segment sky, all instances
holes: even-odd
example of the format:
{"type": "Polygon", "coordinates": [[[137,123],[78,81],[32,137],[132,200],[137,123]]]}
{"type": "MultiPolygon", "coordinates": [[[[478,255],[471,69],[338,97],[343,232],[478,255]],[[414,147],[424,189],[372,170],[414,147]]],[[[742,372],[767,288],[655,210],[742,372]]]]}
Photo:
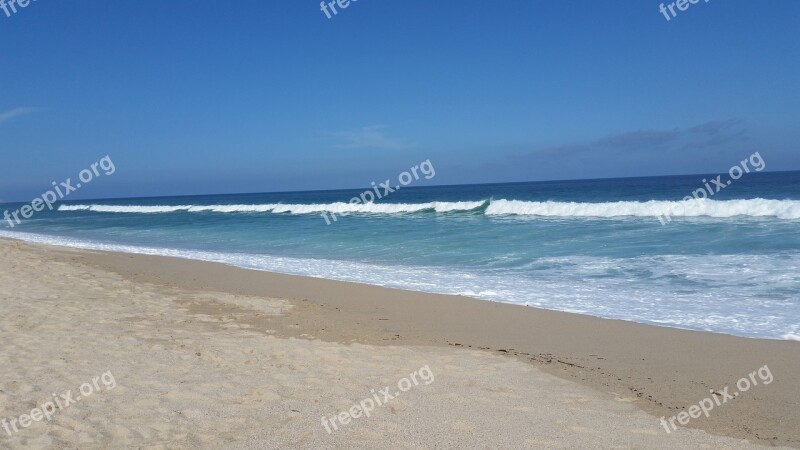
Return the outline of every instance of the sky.
{"type": "Polygon", "coordinates": [[[667,20],[654,0],[511,0],[494,2],[471,0],[357,0],[328,18],[315,0],[221,2],[177,0],[163,1],[35,0],[7,16],[0,8],[0,201],[27,201],[108,154],[117,172],[86,185],[71,199],[357,188],[391,177],[427,159],[436,167],[435,185],[704,173],[721,173],[758,150],[770,171],[800,169],[800,1],[701,0],[667,20]]]}

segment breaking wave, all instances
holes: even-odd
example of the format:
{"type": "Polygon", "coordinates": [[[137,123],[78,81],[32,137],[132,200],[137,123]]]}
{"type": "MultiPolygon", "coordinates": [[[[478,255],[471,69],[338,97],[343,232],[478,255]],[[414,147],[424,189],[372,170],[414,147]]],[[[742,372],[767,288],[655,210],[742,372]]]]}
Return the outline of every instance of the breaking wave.
{"type": "Polygon", "coordinates": [[[465,202],[435,202],[408,204],[398,203],[379,203],[353,204],[341,202],[325,204],[288,204],[214,205],[156,205],[152,206],[138,205],[60,205],[59,211],[88,211],[110,213],[161,213],[182,212],[247,213],[274,213],[309,214],[325,212],[344,213],[391,214],[427,211],[440,212],[466,211],[475,210],[484,206],[488,202],[482,201],[469,201],[465,202]]]}
{"type": "Polygon", "coordinates": [[[656,217],[660,216],[729,218],[734,217],[768,217],[787,220],[800,219],[800,200],[776,200],[756,198],[740,200],[716,200],[706,199],[683,201],[628,201],[593,203],[589,202],[565,202],[549,201],[543,202],[501,199],[478,201],[413,203],[379,203],[353,204],[341,202],[322,204],[266,204],[210,205],[113,205],[91,204],[59,205],[58,211],[88,211],[106,213],[152,214],[181,212],[198,213],[263,213],[286,214],[345,213],[368,214],[394,214],[428,212],[444,213],[467,212],[481,212],[488,216],[527,216],[575,218],[656,217]]]}

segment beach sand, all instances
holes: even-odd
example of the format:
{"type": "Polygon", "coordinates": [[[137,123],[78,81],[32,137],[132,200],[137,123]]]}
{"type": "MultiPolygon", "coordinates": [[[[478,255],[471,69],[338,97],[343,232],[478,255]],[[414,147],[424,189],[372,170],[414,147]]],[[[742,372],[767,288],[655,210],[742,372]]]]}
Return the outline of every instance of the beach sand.
{"type": "Polygon", "coordinates": [[[11,435],[0,429],[0,448],[759,448],[755,445],[800,447],[800,343],[750,339],[648,326],[458,297],[392,290],[373,286],[245,270],[219,264],[162,257],[108,253],[35,245],[4,239],[0,241],[0,340],[0,417],[10,421],[64,392],[111,372],[115,387],[108,389],[102,384],[90,395],[11,435]],[[673,415],[767,364],[775,381],[758,385],[668,435],[657,418],[673,415]],[[427,365],[434,381],[422,382],[376,408],[369,417],[358,417],[329,434],[320,422],[350,408],[387,386],[396,392],[397,383],[427,365]]]}

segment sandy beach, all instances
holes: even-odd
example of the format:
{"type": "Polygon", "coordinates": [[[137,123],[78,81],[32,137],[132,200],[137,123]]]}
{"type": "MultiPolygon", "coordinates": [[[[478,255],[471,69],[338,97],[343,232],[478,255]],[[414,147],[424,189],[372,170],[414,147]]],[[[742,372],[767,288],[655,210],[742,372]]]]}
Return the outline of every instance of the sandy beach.
{"type": "Polygon", "coordinates": [[[0,320],[0,415],[18,428],[0,432],[0,448],[717,448],[800,447],[800,344],[670,329],[450,296],[428,294],[248,270],[212,263],[151,256],[108,253],[38,245],[0,239],[0,285],[3,314],[0,320]],[[755,386],[668,434],[658,418],[674,416],[736,381],[767,365],[775,380],[755,386]],[[51,419],[28,420],[25,428],[18,418],[68,390],[78,395],[88,383],[91,394],[53,412],[51,419]],[[326,429],[321,418],[334,418],[388,387],[394,393],[367,416],[355,414],[326,429]],[[398,392],[398,382],[425,367],[428,375],[398,392]]]}
{"type": "Polygon", "coordinates": [[[799,1],[746,2],[672,0],[660,2],[532,1],[503,2],[338,0],[271,2],[103,2],[0,0],[0,28],[5,39],[0,66],[0,449],[415,449],[800,449],[800,127],[799,1]]]}

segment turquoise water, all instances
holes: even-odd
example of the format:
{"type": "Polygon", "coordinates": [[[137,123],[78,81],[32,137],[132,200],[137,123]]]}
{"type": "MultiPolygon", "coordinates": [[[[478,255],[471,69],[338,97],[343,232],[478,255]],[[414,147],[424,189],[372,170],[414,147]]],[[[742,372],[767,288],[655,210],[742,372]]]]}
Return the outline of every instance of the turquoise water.
{"type": "MultiPolygon", "coordinates": [[[[686,202],[682,199],[716,176],[707,175],[412,188],[407,186],[371,204],[351,205],[348,201],[368,188],[334,191],[97,200],[61,203],[57,211],[42,212],[12,228],[7,225],[1,235],[82,247],[170,255],[224,262],[244,267],[466,296],[653,324],[763,338],[793,338],[800,330],[800,172],[753,173],[743,176],[705,200],[686,202]],[[657,216],[668,213],[671,220],[662,224],[657,216]]],[[[22,205],[3,205],[12,211],[22,205]]]]}

